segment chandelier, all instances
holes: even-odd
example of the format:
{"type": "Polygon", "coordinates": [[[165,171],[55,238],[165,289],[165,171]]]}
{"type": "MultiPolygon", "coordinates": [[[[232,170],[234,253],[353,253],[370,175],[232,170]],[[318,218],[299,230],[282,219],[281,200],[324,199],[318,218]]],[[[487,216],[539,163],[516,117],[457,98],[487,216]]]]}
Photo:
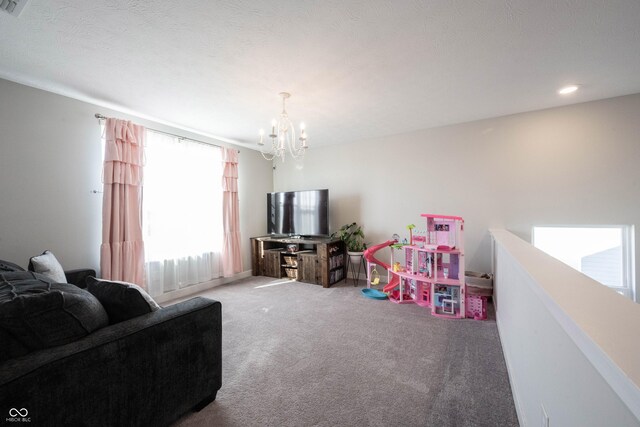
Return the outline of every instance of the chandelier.
{"type": "Polygon", "coordinates": [[[267,150],[268,144],[265,148],[264,135],[264,130],[260,129],[260,139],[258,143],[262,155],[266,160],[271,161],[275,158],[279,158],[284,162],[287,150],[294,159],[299,159],[304,157],[305,152],[308,147],[307,142],[307,137],[304,123],[300,123],[300,137],[296,139],[295,129],[287,113],[285,106],[285,102],[291,95],[286,92],[282,92],[278,95],[282,98],[282,110],[279,120],[273,120],[271,124],[271,132],[268,136],[271,140],[271,147],[267,150]]]}

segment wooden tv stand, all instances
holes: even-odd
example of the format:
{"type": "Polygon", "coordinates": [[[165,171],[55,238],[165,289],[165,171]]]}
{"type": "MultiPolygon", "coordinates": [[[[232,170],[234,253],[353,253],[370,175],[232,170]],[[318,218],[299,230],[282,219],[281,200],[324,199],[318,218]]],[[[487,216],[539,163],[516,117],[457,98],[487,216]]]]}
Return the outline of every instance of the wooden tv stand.
{"type": "Polygon", "coordinates": [[[252,273],[255,277],[260,275],[277,278],[290,278],[303,282],[321,285],[326,288],[346,278],[346,252],[344,242],[338,239],[324,238],[298,238],[265,236],[251,238],[252,258],[252,273]],[[296,245],[295,249],[288,249],[289,245],[296,245]]]}

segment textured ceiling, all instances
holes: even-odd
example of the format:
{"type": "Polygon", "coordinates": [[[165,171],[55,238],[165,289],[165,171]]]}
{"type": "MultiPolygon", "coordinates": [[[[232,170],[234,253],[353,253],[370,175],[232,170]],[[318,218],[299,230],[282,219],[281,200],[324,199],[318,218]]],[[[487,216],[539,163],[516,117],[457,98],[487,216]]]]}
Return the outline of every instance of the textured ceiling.
{"type": "Polygon", "coordinates": [[[18,18],[0,12],[0,77],[193,129],[207,135],[242,143],[255,143],[259,128],[266,127],[279,111],[278,91],[292,92],[288,108],[292,120],[306,122],[311,145],[335,144],[467,121],[640,92],[640,2],[636,0],[579,1],[575,0],[394,0],[321,0],[233,0],[215,1],[31,0],[18,18]],[[581,83],[582,89],[571,97],[559,97],[555,90],[567,83],[581,83]]]}

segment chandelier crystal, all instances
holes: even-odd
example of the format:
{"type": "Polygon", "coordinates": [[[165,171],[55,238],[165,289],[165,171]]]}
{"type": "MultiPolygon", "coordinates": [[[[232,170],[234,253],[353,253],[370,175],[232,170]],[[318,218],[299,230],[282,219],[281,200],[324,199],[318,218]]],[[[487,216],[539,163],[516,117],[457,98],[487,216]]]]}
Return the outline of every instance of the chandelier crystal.
{"type": "Polygon", "coordinates": [[[286,99],[290,98],[290,93],[282,92],[278,95],[282,98],[282,111],[278,120],[273,120],[271,124],[271,132],[268,136],[271,140],[271,147],[265,146],[264,137],[264,130],[260,129],[260,139],[258,143],[262,155],[266,160],[271,161],[276,158],[280,158],[284,163],[287,150],[293,159],[299,159],[303,158],[308,147],[307,142],[307,136],[304,123],[300,123],[300,137],[296,140],[296,133],[293,124],[289,118],[285,105],[286,99]]]}

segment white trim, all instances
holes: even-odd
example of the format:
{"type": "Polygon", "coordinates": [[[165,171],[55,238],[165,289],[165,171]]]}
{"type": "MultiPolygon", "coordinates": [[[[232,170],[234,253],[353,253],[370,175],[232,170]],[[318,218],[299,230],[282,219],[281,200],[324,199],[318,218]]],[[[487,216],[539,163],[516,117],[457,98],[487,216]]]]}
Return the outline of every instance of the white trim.
{"type": "Polygon", "coordinates": [[[245,278],[250,277],[252,273],[252,270],[247,270],[231,277],[214,279],[210,281],[200,283],[177,290],[165,293],[154,298],[157,303],[165,303],[176,299],[188,297],[188,296],[202,292],[227,283],[233,282],[245,278]]]}
{"type": "MultiPolygon", "coordinates": [[[[524,410],[519,399],[520,394],[517,387],[517,382],[515,382],[512,374],[513,370],[511,363],[512,358],[507,352],[506,346],[502,345],[501,346],[506,365],[513,398],[519,425],[522,427],[526,427],[527,425],[524,415],[524,410]]],[[[494,307],[496,316],[496,324],[500,341],[503,342],[501,331],[501,322],[499,313],[494,303],[494,307]]]]}
{"type": "Polygon", "coordinates": [[[635,225],[628,225],[623,235],[624,242],[623,249],[626,249],[626,253],[623,253],[624,273],[626,275],[625,280],[628,286],[626,288],[629,293],[629,298],[638,303],[638,293],[636,288],[635,257],[635,225]]]}

